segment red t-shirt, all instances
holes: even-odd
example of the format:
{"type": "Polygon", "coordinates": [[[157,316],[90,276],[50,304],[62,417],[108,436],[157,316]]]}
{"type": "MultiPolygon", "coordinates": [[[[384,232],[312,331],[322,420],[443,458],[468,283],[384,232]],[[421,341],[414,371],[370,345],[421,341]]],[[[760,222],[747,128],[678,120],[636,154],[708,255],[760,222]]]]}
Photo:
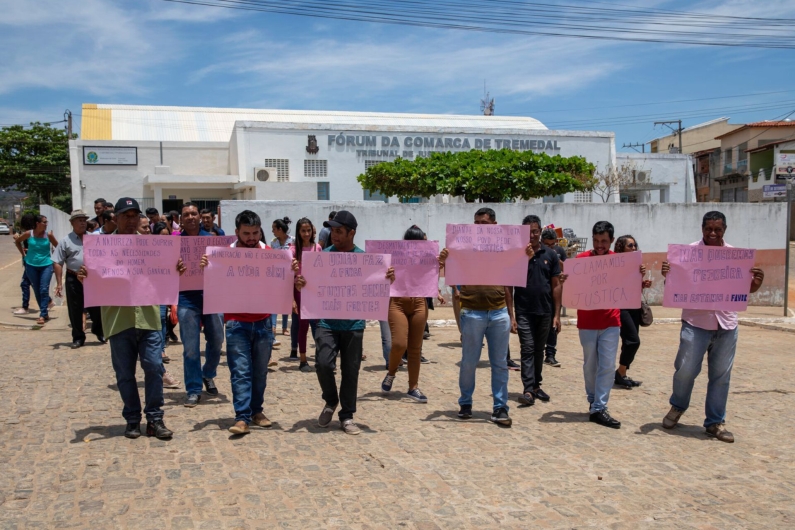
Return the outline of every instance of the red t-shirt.
{"type": "MultiPolygon", "coordinates": [[[[235,321],[249,323],[253,323],[258,322],[270,317],[270,314],[232,313],[226,313],[224,316],[224,321],[235,321]]],[[[269,246],[261,242],[260,241],[258,247],[262,249],[269,249],[269,246]]],[[[237,241],[229,246],[232,247],[237,247],[237,241]]]]}
{"type": "MultiPolygon", "coordinates": [[[[589,330],[602,330],[611,327],[620,327],[620,309],[603,309],[599,310],[577,310],[577,328],[589,330]]],[[[592,250],[577,254],[576,258],[596,256],[592,250]]],[[[614,251],[609,251],[608,254],[614,254],[614,251]]]]}

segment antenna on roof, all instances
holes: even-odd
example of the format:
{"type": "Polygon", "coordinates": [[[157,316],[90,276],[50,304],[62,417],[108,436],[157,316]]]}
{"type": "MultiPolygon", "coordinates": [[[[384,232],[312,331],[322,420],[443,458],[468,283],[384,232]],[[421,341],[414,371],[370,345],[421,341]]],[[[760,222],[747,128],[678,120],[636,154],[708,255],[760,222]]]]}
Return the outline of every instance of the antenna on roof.
{"type": "Polygon", "coordinates": [[[490,95],[486,90],[486,83],[484,79],[484,96],[481,100],[480,111],[486,116],[490,116],[494,115],[494,111],[495,105],[494,99],[489,97],[490,95]]]}

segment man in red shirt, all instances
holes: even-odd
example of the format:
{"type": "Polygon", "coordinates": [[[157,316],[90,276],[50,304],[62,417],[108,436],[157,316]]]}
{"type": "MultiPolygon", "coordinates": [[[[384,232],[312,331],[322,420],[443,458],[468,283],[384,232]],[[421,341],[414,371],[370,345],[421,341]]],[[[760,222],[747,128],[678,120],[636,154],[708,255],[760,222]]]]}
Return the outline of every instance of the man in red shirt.
{"type": "MultiPolygon", "coordinates": [[[[603,309],[601,310],[577,310],[577,324],[584,357],[583,369],[587,398],[590,405],[590,421],[608,427],[618,429],[621,425],[619,421],[611,417],[607,409],[610,392],[614,382],[615,366],[620,334],[620,309],[603,309]]],[[[610,248],[614,240],[614,226],[606,221],[599,221],[594,226],[592,232],[593,250],[580,253],[576,258],[613,254],[610,248]]],[[[645,266],[641,265],[640,269],[641,275],[645,275],[645,266]]]]}

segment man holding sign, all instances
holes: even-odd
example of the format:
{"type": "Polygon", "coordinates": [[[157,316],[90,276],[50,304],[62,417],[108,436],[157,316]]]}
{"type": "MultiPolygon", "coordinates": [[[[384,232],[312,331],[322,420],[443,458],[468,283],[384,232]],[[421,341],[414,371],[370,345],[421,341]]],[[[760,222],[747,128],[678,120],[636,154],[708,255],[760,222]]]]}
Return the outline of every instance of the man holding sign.
{"type": "MultiPolygon", "coordinates": [[[[708,353],[708,382],[705,409],[706,417],[704,424],[707,434],[727,443],[734,443],[734,435],[725,429],[724,423],[732,369],[738,335],[738,318],[736,312],[717,309],[683,309],[679,348],[675,362],[675,373],[673,379],[673,392],[670,399],[671,409],[663,420],[663,428],[670,429],[676,426],[681,416],[688,409],[694,383],[701,369],[705,353],[708,353]]],[[[715,247],[734,248],[724,242],[723,238],[727,227],[725,215],[720,212],[712,211],[705,214],[702,221],[702,240],[691,244],[695,251],[691,255],[695,260],[703,257],[700,247],[715,247]]],[[[749,286],[748,294],[756,292],[763,283],[764,273],[760,268],[752,267],[747,271],[739,271],[749,286]]],[[[662,273],[665,278],[672,272],[671,264],[667,259],[662,266],[662,273]]],[[[678,285],[666,286],[667,299],[669,289],[677,292],[683,289],[678,285]]],[[[724,302],[730,304],[731,298],[724,302]]]]}
{"type": "MultiPolygon", "coordinates": [[[[145,377],[145,405],[143,410],[147,419],[146,435],[168,440],[173,434],[163,423],[163,375],[165,371],[161,358],[162,347],[160,309],[159,305],[145,306],[101,306],[101,315],[105,336],[110,342],[111,358],[116,377],[118,390],[124,403],[122,414],[127,423],[124,435],[129,438],[140,438],[141,404],[135,374],[136,362],[139,358],[145,377]]],[[[138,232],[140,208],[136,200],[131,198],[121,198],[115,206],[117,229],[113,234],[132,235],[138,232]]],[[[84,264],[79,270],[78,279],[84,282],[89,272],[84,264]]],[[[180,276],[186,269],[180,258],[175,266],[180,276]]]]}
{"type": "Polygon", "coordinates": [[[475,231],[468,229],[468,225],[448,225],[447,248],[443,249],[439,257],[440,266],[445,267],[446,282],[456,284],[460,278],[480,279],[485,274],[494,280],[501,280],[501,285],[457,285],[461,304],[460,316],[462,339],[462,358],[459,377],[460,396],[458,418],[465,420],[472,418],[472,397],[474,392],[476,368],[480,358],[484,337],[488,344],[493,402],[492,422],[508,427],[513,423],[508,414],[508,375],[507,356],[510,331],[515,325],[511,285],[525,285],[527,273],[527,257],[532,258],[534,254],[529,238],[529,227],[502,226],[506,230],[492,229],[497,223],[495,210],[481,207],[474,215],[475,231]],[[464,263],[466,254],[472,251],[477,252],[473,260],[484,261],[490,264],[489,269],[472,268],[470,264],[464,263]],[[451,226],[457,233],[450,233],[451,226]]]}
{"type": "MultiPolygon", "coordinates": [[[[187,396],[184,407],[194,407],[200,402],[203,382],[208,394],[213,396],[219,394],[214,381],[224,339],[223,315],[219,314],[203,314],[203,290],[180,291],[178,306],[178,317],[180,328],[180,335],[183,345],[183,356],[184,378],[187,396]],[[205,363],[202,367],[200,346],[202,323],[204,327],[205,342],[205,363]]],[[[187,201],[182,207],[182,230],[180,235],[184,237],[211,236],[212,234],[203,229],[197,204],[187,201]]]]}
{"type": "MultiPolygon", "coordinates": [[[[333,418],[334,411],[340,405],[339,419],[344,432],[351,435],[358,435],[362,430],[353,422],[353,415],[356,411],[356,404],[358,388],[358,377],[362,358],[363,340],[365,320],[342,320],[323,318],[318,323],[315,336],[316,348],[316,371],[325,404],[317,422],[320,427],[328,427],[333,418]],[[335,375],[337,355],[340,359],[341,383],[338,392],[335,375]]],[[[356,219],[349,211],[338,211],[333,220],[329,220],[331,246],[325,248],[322,252],[364,254],[363,250],[354,244],[354,239],[358,225],[356,219]]],[[[308,284],[303,275],[297,275],[295,282],[296,288],[301,290],[306,286],[312,289],[322,289],[323,286],[308,284]]],[[[305,318],[305,313],[312,299],[302,294],[301,318],[305,318]]],[[[339,267],[343,272],[355,275],[359,271],[358,267],[339,267]]],[[[393,268],[389,267],[385,277],[392,283],[395,278],[393,268]]],[[[302,270],[305,275],[308,271],[309,263],[305,261],[302,270]]],[[[340,262],[349,261],[340,257],[340,262]]],[[[386,296],[388,300],[389,293],[387,288],[386,296]]]]}

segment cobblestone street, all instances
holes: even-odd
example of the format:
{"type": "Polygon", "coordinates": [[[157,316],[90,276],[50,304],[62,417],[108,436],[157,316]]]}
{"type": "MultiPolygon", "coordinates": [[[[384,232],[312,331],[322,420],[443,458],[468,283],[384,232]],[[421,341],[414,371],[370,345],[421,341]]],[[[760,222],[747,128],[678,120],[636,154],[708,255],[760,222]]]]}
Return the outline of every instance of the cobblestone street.
{"type": "MultiPolygon", "coordinates": [[[[275,353],[280,365],[270,373],[265,409],[275,426],[238,439],[227,432],[233,417],[228,369],[223,357],[217,381],[221,394],[190,410],[181,406],[185,392],[166,389],[166,424],[176,432],[172,441],[127,440],[108,349],[94,342],[73,352],[67,331],[3,330],[2,353],[5,360],[0,383],[7,404],[0,410],[0,528],[377,528],[541,527],[790,528],[795,524],[795,470],[792,451],[794,396],[790,381],[794,365],[791,333],[742,327],[726,423],[738,440],[733,446],[706,437],[702,428],[705,374],[698,380],[691,407],[676,430],[663,431],[660,421],[666,412],[679,326],[668,324],[641,330],[643,344],[631,374],[645,384],[630,391],[613,389],[611,412],[624,423],[618,432],[588,422],[576,330],[568,325],[559,339],[561,368],[545,367],[545,388],[553,400],[519,409],[515,401],[521,389],[518,371],[510,374],[512,429],[500,428],[487,421],[491,406],[488,364],[481,362],[472,421],[455,421],[460,345],[456,328],[435,328],[423,352],[432,362],[422,366],[420,385],[431,401],[425,405],[410,402],[397,391],[383,398],[379,386],[383,375],[378,328],[369,328],[365,338],[368,357],[361,371],[357,420],[365,432],[357,438],[343,434],[336,419],[329,430],[315,426],[322,404],[315,374],[299,373],[297,363],[287,363],[285,345],[275,353]]],[[[169,369],[181,378],[181,345],[172,345],[169,369]]],[[[406,371],[400,370],[394,389],[405,391],[406,371]]],[[[518,341],[514,335],[511,348],[518,358],[518,341]]]]}

